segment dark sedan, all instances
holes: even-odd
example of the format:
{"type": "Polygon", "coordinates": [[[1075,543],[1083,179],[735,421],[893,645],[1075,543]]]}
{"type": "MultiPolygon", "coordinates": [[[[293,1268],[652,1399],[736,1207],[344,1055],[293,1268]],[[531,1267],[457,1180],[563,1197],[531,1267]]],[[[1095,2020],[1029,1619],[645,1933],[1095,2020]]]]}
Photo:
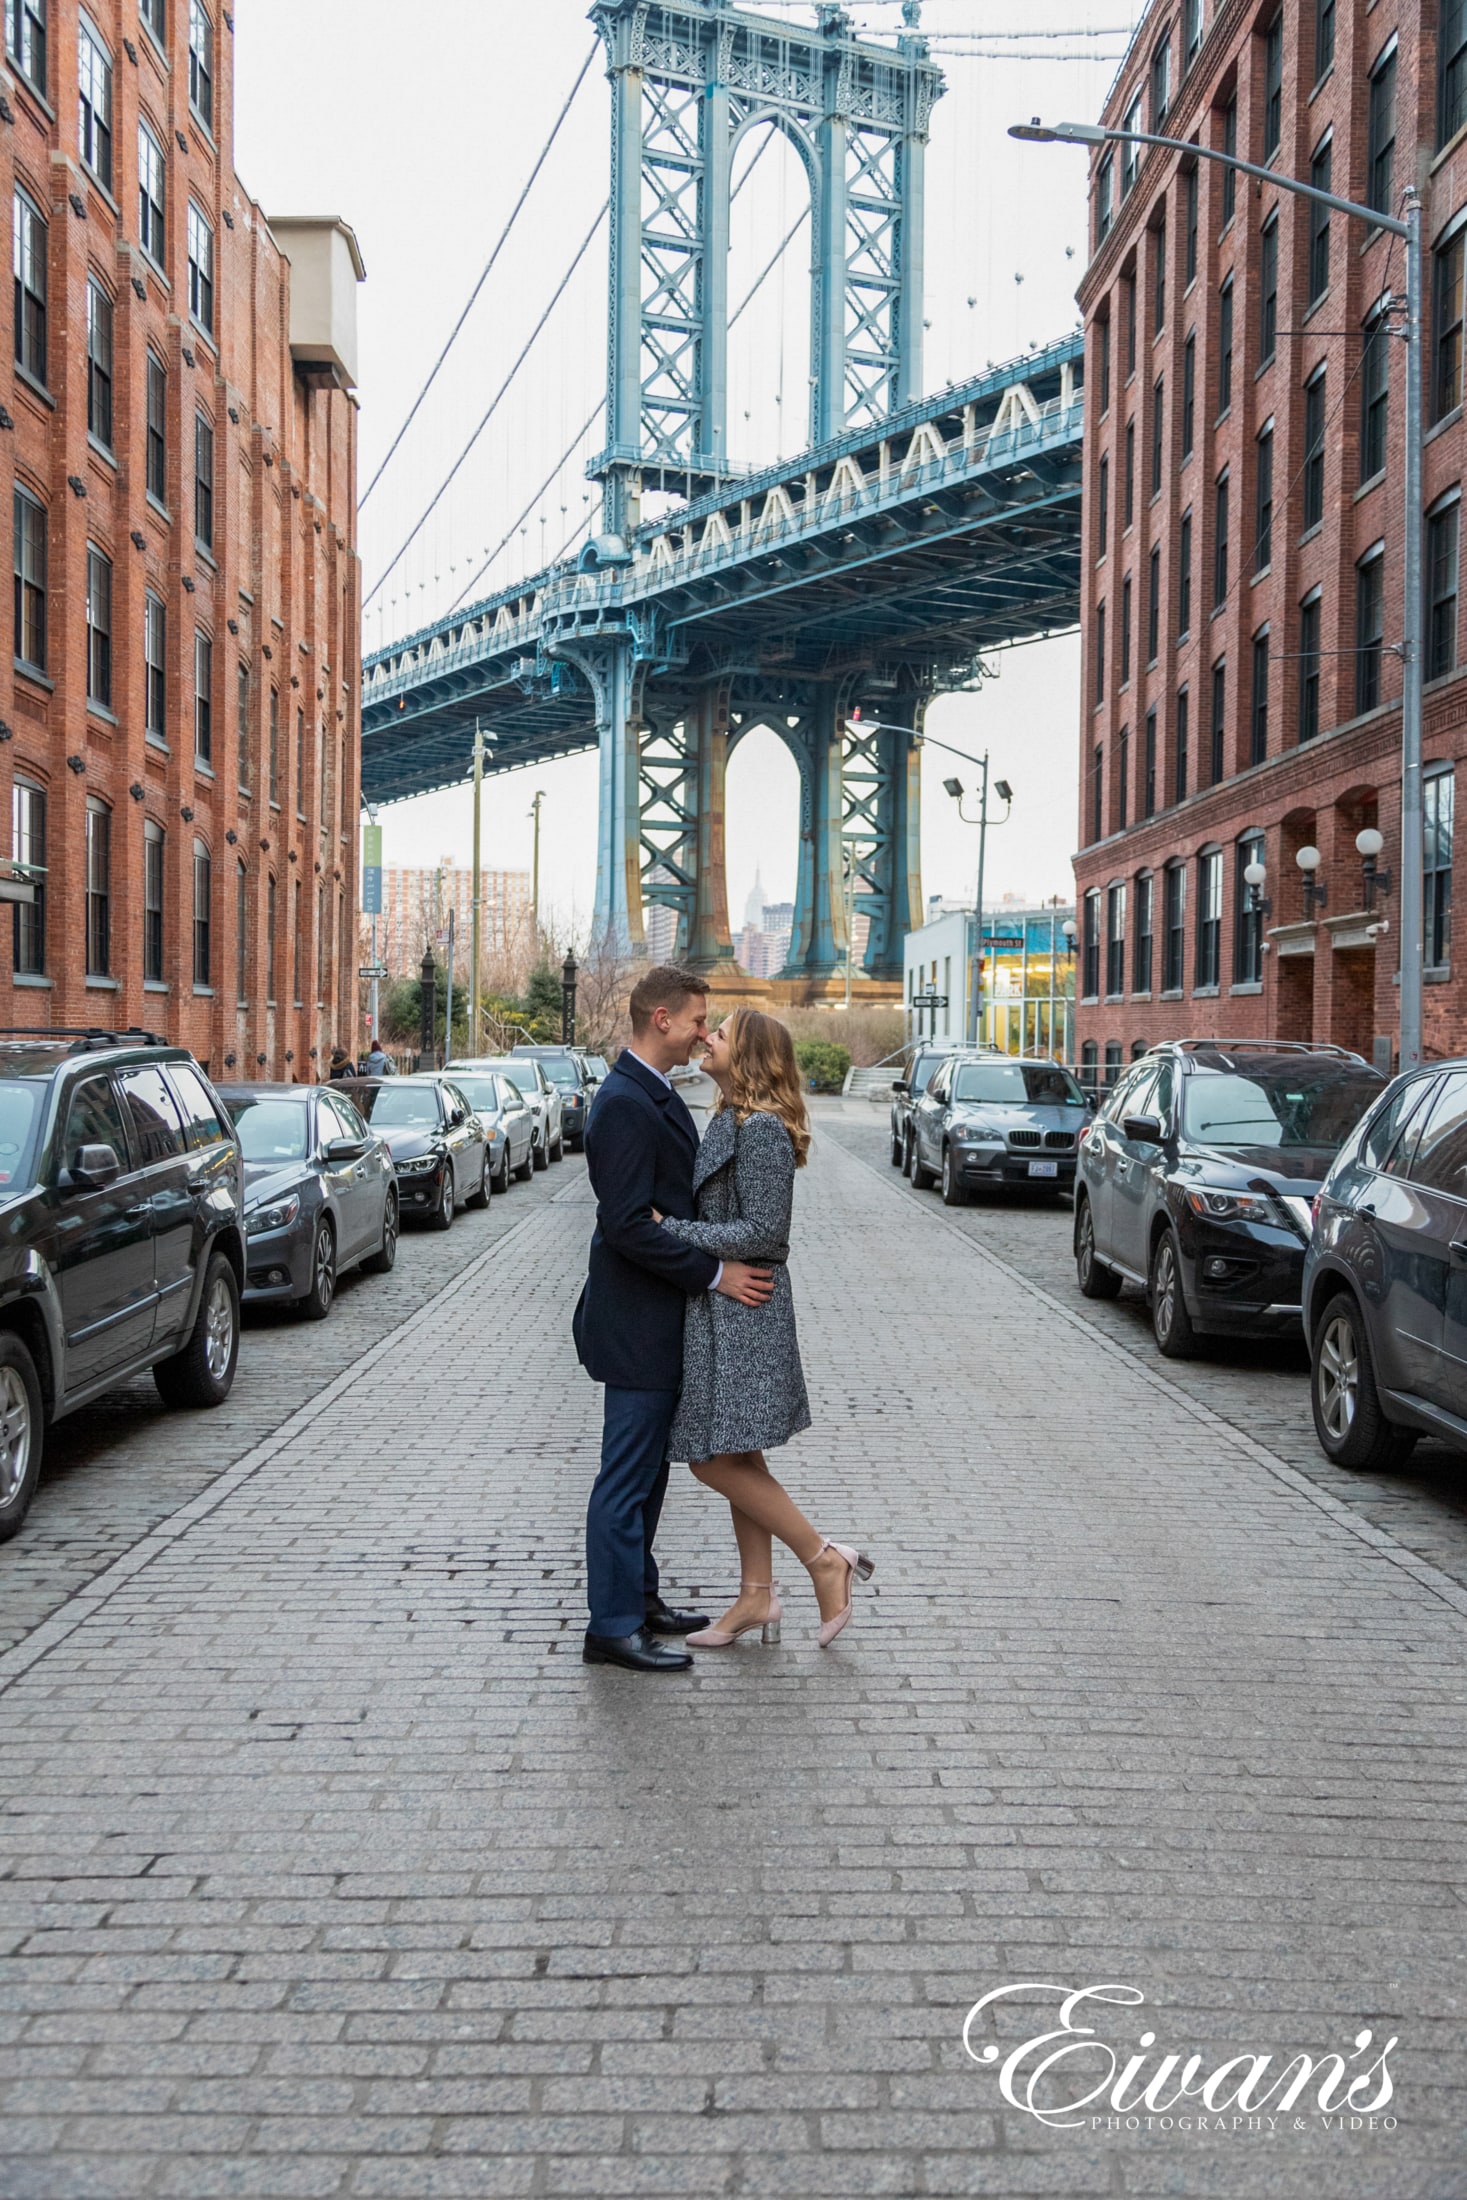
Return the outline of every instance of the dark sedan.
{"type": "Polygon", "coordinates": [[[345,1090],[387,1145],[396,1168],[402,1214],[418,1216],[439,1230],[450,1229],[458,1206],[485,1208],[490,1197],[489,1150],[487,1132],[463,1094],[447,1076],[422,1075],[379,1080],[358,1080],[338,1089],[345,1090]]]}
{"type": "Polygon", "coordinates": [[[356,1264],[373,1273],[389,1272],[395,1260],[400,1215],[395,1174],[389,1151],[342,1092],[330,1087],[256,1084],[221,1088],[221,1095],[233,1120],[245,1162],[246,1304],[288,1304],[308,1319],[324,1319],[332,1308],[339,1276],[356,1264]]]}

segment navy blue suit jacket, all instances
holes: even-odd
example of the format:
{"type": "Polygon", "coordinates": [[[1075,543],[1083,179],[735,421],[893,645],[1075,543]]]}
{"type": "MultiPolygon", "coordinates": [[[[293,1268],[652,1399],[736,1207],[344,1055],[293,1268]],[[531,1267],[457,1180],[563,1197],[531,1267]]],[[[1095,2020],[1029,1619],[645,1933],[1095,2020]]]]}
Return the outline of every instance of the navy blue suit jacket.
{"type": "Polygon", "coordinates": [[[709,1288],[718,1272],[718,1260],[664,1232],[652,1219],[652,1209],[677,1220],[695,1219],[693,1179],[698,1134],[683,1100],[625,1050],[593,1100],[585,1135],[585,1154],[598,1208],[587,1281],[574,1315],[573,1330],[580,1360],[594,1381],[623,1388],[678,1391],[682,1380],[684,1322],[687,1298],[709,1288]]]}

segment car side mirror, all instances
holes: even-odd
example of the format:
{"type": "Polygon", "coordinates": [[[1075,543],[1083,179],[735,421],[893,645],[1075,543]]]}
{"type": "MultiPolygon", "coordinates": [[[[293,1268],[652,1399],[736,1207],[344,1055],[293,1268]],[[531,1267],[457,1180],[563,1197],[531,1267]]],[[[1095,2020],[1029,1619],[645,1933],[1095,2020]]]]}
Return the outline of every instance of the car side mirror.
{"type": "Polygon", "coordinates": [[[893,1080],[893,1091],[900,1094],[908,1094],[910,1090],[909,1082],[904,1079],[893,1080]]]}
{"type": "Polygon", "coordinates": [[[354,1138],[340,1137],[328,1141],[322,1149],[323,1159],[329,1163],[343,1163],[361,1158],[369,1149],[366,1142],[354,1138]]]}
{"type": "Polygon", "coordinates": [[[1123,1118],[1123,1130],[1127,1138],[1140,1143],[1158,1143],[1162,1135],[1162,1124],[1159,1118],[1151,1115],[1128,1115],[1123,1118]]]}
{"type": "Polygon", "coordinates": [[[63,1169],[58,1180],[59,1188],[83,1191],[106,1188],[122,1174],[122,1164],[116,1151],[110,1144],[96,1143],[81,1146],[69,1171],[63,1169]]]}
{"type": "Polygon", "coordinates": [[[1098,1103],[1095,1094],[1088,1092],[1084,1096],[1084,1105],[1088,1113],[1095,1114],[1098,1108],[1098,1103]]]}

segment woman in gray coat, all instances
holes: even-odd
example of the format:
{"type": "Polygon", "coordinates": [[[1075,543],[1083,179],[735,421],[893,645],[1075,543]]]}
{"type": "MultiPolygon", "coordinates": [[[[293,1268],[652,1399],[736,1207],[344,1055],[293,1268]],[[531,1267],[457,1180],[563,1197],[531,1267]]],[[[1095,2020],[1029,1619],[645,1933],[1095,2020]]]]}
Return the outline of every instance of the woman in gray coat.
{"type": "Polygon", "coordinates": [[[712,1036],[704,1067],[721,1092],[717,1111],[702,1144],[695,1169],[696,1221],[659,1218],[664,1229],[721,1259],[770,1264],[775,1288],[768,1304],[750,1308],[711,1291],[689,1299],[685,1332],[683,1385],[669,1444],[670,1456],[688,1460],[696,1477],[729,1499],[742,1572],[739,1597],[715,1625],[685,1638],[692,1648],[725,1648],[756,1627],[765,1643],[778,1642],[782,1611],[772,1573],[772,1537],[779,1537],[809,1571],[819,1603],[821,1647],[833,1641],[850,1619],[852,1582],[874,1571],[867,1557],[820,1536],[770,1473],[763,1454],[811,1426],[787,1265],[795,1172],[804,1164],[811,1137],[792,1042],[786,1026],[754,1009],[737,1009],[712,1036]]]}

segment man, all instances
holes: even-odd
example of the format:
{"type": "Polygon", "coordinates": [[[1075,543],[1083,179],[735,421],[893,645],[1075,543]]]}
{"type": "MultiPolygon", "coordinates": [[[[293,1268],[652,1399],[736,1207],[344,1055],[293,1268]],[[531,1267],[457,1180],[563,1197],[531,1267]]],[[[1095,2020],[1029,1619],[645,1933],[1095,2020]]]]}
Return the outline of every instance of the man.
{"type": "Polygon", "coordinates": [[[647,971],[630,995],[633,1038],[596,1094],[585,1133],[586,1160],[598,1207],[587,1280],[572,1323],[579,1357],[591,1378],[605,1386],[601,1465],[587,1511],[587,1559],[590,1618],[583,1654],[586,1663],[610,1663],[637,1671],[686,1671],[693,1659],[658,1642],[653,1631],[686,1635],[705,1625],[704,1615],[670,1610],[661,1597],[653,1544],[668,1479],[667,1442],[681,1381],[686,1297],[711,1289],[751,1307],[766,1303],[773,1289],[771,1270],[731,1261],[722,1263],[661,1230],[652,1213],[692,1220],[697,1131],[668,1074],[707,1040],[705,980],[693,973],[665,965],[647,971]]]}

